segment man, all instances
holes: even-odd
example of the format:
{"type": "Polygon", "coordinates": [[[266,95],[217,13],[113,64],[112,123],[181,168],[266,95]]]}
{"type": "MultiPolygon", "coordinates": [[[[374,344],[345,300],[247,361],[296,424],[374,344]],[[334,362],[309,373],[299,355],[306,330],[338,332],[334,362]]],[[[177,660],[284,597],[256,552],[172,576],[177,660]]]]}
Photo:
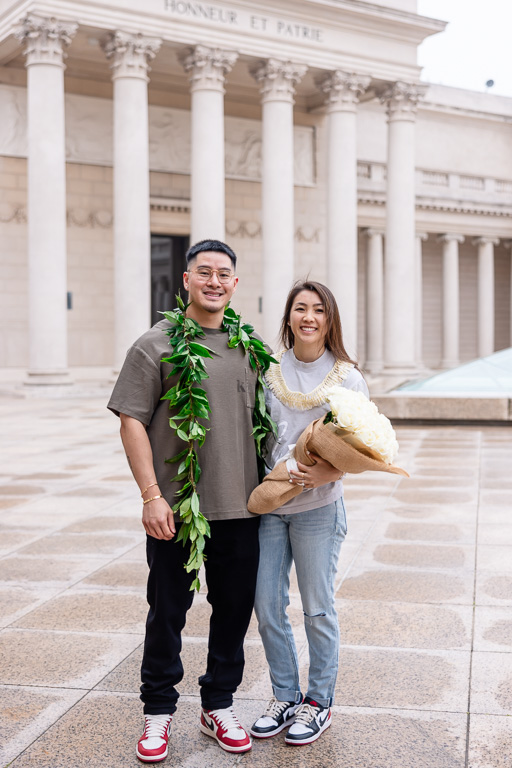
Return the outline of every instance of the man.
{"type": "MultiPolygon", "coordinates": [[[[228,349],[228,334],[221,329],[225,308],[237,288],[236,255],[225,243],[209,239],[192,246],[186,254],[187,268],[183,280],[190,297],[186,315],[202,325],[206,338],[198,339],[213,351],[213,358],[205,360],[208,378],[200,383],[207,394],[211,411],[205,443],[198,451],[201,474],[198,489],[201,511],[209,521],[212,536],[205,541],[205,571],[208,590],[207,600],[212,605],[206,671],[199,679],[202,709],[199,728],[215,739],[225,751],[244,752],[251,749],[251,740],[232,711],[233,694],[241,681],[244,663],[243,644],[253,606],[259,553],[258,536],[259,518],[247,512],[246,501],[258,482],[255,444],[251,432],[256,378],[242,347],[228,349]]],[[[141,698],[144,703],[145,727],[137,746],[137,757],[144,762],[159,762],[167,756],[171,722],[179,695],[176,686],[184,676],[180,658],[181,634],[194,595],[190,588],[195,574],[184,571],[190,546],[176,541],[176,525],[172,508],[177,484],[169,482],[176,473],[176,465],[164,463],[185,448],[170,426],[168,401],[160,399],[176,382],[177,376],[167,379],[172,366],[160,361],[172,353],[165,330],[171,326],[163,319],[136,341],[129,350],[108,406],[121,419],[121,435],[128,461],[143,498],[143,524],[147,534],[147,557],[149,566],[148,593],[149,608],[142,666],[141,698]]]]}

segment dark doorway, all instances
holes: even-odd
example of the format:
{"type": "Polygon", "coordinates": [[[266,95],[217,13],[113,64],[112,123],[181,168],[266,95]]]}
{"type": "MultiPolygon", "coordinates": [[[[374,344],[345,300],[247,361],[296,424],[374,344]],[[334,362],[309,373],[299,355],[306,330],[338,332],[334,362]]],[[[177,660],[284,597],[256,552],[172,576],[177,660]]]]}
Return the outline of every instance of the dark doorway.
{"type": "Polygon", "coordinates": [[[176,305],[175,295],[180,291],[184,299],[186,298],[183,288],[182,275],[186,268],[185,255],[189,245],[189,236],[155,235],[151,234],[151,320],[153,325],[163,318],[158,312],[173,309],[176,305]]]}

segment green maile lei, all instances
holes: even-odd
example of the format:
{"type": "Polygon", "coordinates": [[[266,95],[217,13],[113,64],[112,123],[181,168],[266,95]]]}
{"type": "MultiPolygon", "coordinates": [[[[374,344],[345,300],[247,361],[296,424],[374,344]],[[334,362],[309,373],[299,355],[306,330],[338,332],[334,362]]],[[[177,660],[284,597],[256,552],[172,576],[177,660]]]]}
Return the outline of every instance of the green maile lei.
{"type": "MultiPolygon", "coordinates": [[[[190,590],[199,590],[200,584],[198,573],[204,559],[205,537],[210,535],[209,523],[200,510],[200,497],[196,489],[201,475],[198,450],[204,443],[209,430],[200,420],[207,420],[211,411],[206,392],[201,387],[201,382],[208,377],[204,360],[214,357],[211,350],[197,339],[206,338],[202,328],[195,320],[185,317],[187,307],[178,295],[176,310],[162,313],[172,326],[166,331],[172,351],[172,355],[161,360],[174,366],[166,378],[178,375],[177,383],[161,398],[169,401],[169,408],[177,412],[169,418],[169,426],[187,446],[175,456],[166,460],[166,463],[179,463],[177,473],[170,482],[183,482],[182,488],[175,493],[176,502],[173,507],[174,512],[179,514],[181,521],[177,541],[190,542],[190,554],[185,570],[196,574],[190,590]]],[[[276,435],[276,426],[265,409],[265,385],[263,377],[274,359],[265,349],[264,344],[253,336],[254,329],[251,325],[243,323],[240,315],[226,306],[221,330],[228,334],[228,348],[235,348],[241,345],[248,356],[250,365],[257,374],[252,433],[255,441],[260,479],[264,476],[264,455],[266,438],[271,433],[276,435]]]]}

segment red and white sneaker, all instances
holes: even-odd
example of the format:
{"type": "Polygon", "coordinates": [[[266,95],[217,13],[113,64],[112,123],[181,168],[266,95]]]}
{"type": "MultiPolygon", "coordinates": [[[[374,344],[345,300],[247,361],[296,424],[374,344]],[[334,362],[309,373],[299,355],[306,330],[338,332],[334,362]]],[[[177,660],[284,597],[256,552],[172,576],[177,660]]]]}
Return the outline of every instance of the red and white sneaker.
{"type": "Polygon", "coordinates": [[[201,731],[205,734],[216,739],[221,748],[229,752],[245,752],[250,750],[252,746],[249,735],[241,725],[233,711],[233,707],[223,709],[209,710],[202,709],[201,715],[200,726],[201,731]]]}
{"type": "Polygon", "coordinates": [[[136,750],[137,757],[143,762],[152,763],[163,761],[167,757],[168,751],[168,743],[171,727],[172,715],[168,714],[160,715],[145,715],[145,725],[143,734],[138,742],[136,750]]]}

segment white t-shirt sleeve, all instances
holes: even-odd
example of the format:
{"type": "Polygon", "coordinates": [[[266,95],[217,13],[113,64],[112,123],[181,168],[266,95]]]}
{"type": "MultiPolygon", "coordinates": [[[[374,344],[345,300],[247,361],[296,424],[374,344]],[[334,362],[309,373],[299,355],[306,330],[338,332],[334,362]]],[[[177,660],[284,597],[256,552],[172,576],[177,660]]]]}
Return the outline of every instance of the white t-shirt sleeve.
{"type": "Polygon", "coordinates": [[[357,369],[353,368],[347,376],[343,383],[343,386],[348,389],[361,392],[369,399],[369,391],[365,380],[361,373],[357,369]]]}

